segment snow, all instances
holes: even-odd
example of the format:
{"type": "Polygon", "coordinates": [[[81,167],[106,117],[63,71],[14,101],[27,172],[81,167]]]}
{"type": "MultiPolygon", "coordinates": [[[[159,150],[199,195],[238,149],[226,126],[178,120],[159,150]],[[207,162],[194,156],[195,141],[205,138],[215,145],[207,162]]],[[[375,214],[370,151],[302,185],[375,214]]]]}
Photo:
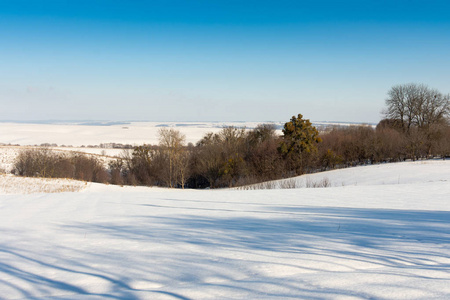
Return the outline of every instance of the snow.
{"type": "Polygon", "coordinates": [[[421,160],[414,163],[392,163],[353,167],[345,169],[334,170],[300,176],[293,179],[279,180],[277,187],[282,186],[282,182],[295,180],[296,187],[306,187],[314,183],[320,183],[325,180],[329,182],[330,185],[335,187],[353,185],[378,185],[401,184],[408,184],[439,181],[450,181],[448,174],[449,170],[449,164],[440,160],[421,160]],[[426,174],[423,174],[424,170],[426,170],[426,174]]]}
{"type": "Polygon", "coordinates": [[[15,147],[0,146],[0,174],[3,173],[10,173],[13,168],[14,162],[16,157],[17,157],[19,149],[15,147]]]}
{"type": "Polygon", "coordinates": [[[450,161],[427,161],[390,164],[333,171],[309,175],[320,181],[326,175],[333,185],[327,188],[311,188],[260,190],[182,190],[90,184],[80,192],[63,193],[11,194],[0,195],[0,298],[11,299],[275,299],[450,299],[450,161]]]}
{"type": "MultiPolygon", "coordinates": [[[[60,146],[63,145],[69,145],[77,147],[84,145],[99,145],[102,143],[118,143],[134,145],[149,144],[158,144],[158,133],[159,129],[166,127],[174,128],[186,135],[186,142],[197,143],[207,132],[219,132],[224,126],[230,126],[252,128],[256,127],[260,122],[128,122],[130,123],[107,125],[109,126],[100,125],[62,124],[34,124],[12,123],[0,123],[0,143],[8,144],[29,145],[39,145],[45,143],[55,143],[60,146]]],[[[280,126],[281,122],[277,122],[276,125],[280,126]]]]}
{"type": "MultiPolygon", "coordinates": [[[[285,122],[275,122],[269,121],[267,122],[87,122],[68,122],[43,124],[4,122],[0,122],[0,173],[7,173],[11,172],[15,158],[20,150],[27,149],[31,146],[38,146],[44,144],[55,144],[59,147],[51,147],[53,150],[79,152],[98,155],[107,164],[111,157],[117,157],[123,154],[124,149],[112,148],[112,143],[135,146],[146,144],[155,145],[159,143],[158,137],[160,128],[174,128],[186,136],[186,142],[195,144],[203,138],[207,132],[219,133],[225,126],[234,126],[240,128],[252,129],[263,123],[270,123],[278,128],[277,133],[281,135],[281,128],[285,122]],[[99,148],[101,143],[106,148],[99,148]]],[[[332,126],[346,126],[359,125],[355,123],[331,122],[313,122],[315,126],[321,127],[332,126]]]]}
{"type": "MultiPolygon", "coordinates": [[[[132,146],[146,144],[158,144],[158,133],[159,129],[166,127],[174,128],[186,135],[186,143],[195,143],[202,139],[205,134],[209,132],[217,133],[224,127],[231,126],[250,129],[255,128],[258,124],[269,123],[275,125],[278,129],[277,133],[281,134],[281,129],[285,122],[276,121],[258,122],[121,122],[114,123],[108,122],[94,122],[88,123],[84,122],[39,124],[24,123],[0,122],[0,144],[17,144],[22,146],[33,145],[39,145],[45,143],[61,145],[70,145],[75,147],[113,143],[131,144],[132,146]]],[[[331,122],[313,122],[313,125],[318,127],[337,126],[345,126],[362,125],[355,123],[331,122]]],[[[89,148],[83,148],[82,151],[89,151],[89,148]]]]}
{"type": "Polygon", "coordinates": [[[12,175],[0,174],[0,195],[13,194],[22,194],[45,193],[77,192],[82,190],[87,187],[88,182],[79,181],[68,179],[35,178],[23,177],[17,177],[12,175]]]}

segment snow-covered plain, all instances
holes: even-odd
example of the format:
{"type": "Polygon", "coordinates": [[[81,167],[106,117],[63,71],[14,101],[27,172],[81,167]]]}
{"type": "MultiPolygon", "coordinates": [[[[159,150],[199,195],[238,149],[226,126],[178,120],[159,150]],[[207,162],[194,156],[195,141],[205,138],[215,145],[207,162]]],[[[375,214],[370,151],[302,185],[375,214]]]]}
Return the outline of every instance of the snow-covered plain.
{"type": "MultiPolygon", "coordinates": [[[[158,144],[158,133],[159,129],[168,127],[177,129],[182,133],[186,135],[186,143],[197,143],[206,133],[211,132],[218,133],[223,127],[230,126],[251,129],[262,123],[269,123],[275,125],[281,135],[281,128],[284,122],[275,122],[269,121],[267,122],[119,122],[115,123],[107,122],[94,122],[88,123],[84,122],[64,123],[35,124],[29,123],[5,123],[0,122],[0,144],[15,144],[23,146],[32,145],[39,145],[45,143],[61,145],[70,145],[76,147],[92,145],[97,145],[109,143],[118,143],[134,145],[151,144],[158,144]]],[[[335,122],[312,122],[317,128],[334,125],[345,126],[356,125],[351,123],[335,122]]],[[[83,151],[90,151],[89,148],[84,148],[83,151]]]]}
{"type": "MultiPolygon", "coordinates": [[[[207,132],[219,133],[224,127],[231,126],[241,128],[252,129],[263,123],[273,124],[277,129],[277,133],[281,135],[281,128],[284,122],[87,122],[61,122],[51,122],[47,124],[37,123],[26,123],[0,122],[0,173],[9,173],[13,168],[14,161],[18,153],[23,149],[44,144],[52,145],[56,143],[57,147],[50,147],[54,150],[59,151],[81,152],[96,155],[107,164],[111,158],[121,156],[124,150],[119,148],[114,148],[112,143],[135,146],[146,144],[155,145],[159,143],[159,129],[164,128],[174,128],[186,136],[186,143],[196,143],[202,139],[207,132]]],[[[342,126],[361,125],[357,124],[338,122],[314,122],[313,124],[319,128],[324,128],[328,126],[342,126]]]]}
{"type": "Polygon", "coordinates": [[[314,174],[312,180],[328,177],[333,187],[327,188],[305,188],[281,190],[175,190],[156,188],[110,186],[91,184],[81,192],[52,194],[18,194],[0,195],[0,298],[7,299],[311,299],[450,299],[450,161],[425,161],[364,167],[314,174]]]}
{"type": "MultiPolygon", "coordinates": [[[[151,144],[158,144],[158,133],[159,129],[168,127],[175,128],[186,135],[186,142],[197,143],[207,132],[219,132],[224,126],[231,126],[253,128],[259,124],[258,122],[130,122],[128,123],[108,123],[104,124],[100,123],[80,124],[82,123],[42,124],[14,123],[0,123],[0,143],[9,144],[17,144],[22,146],[31,145],[39,145],[45,143],[78,147],[84,145],[99,145],[103,143],[118,143],[134,145],[151,144]]],[[[280,122],[274,124],[280,126],[280,122]]]]}

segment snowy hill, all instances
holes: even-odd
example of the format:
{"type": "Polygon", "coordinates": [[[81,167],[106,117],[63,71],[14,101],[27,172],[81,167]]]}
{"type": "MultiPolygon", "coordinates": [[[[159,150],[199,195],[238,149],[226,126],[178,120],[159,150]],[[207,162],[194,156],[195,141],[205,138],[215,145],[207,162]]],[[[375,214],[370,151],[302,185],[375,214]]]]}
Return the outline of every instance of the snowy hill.
{"type": "MultiPolygon", "coordinates": [[[[450,161],[425,161],[363,167],[313,174],[311,180],[321,180],[326,175],[332,187],[264,190],[173,190],[157,188],[111,186],[90,184],[80,192],[0,195],[0,298],[15,299],[275,299],[450,299],[450,161]]],[[[305,176],[296,179],[306,181],[305,176]]]]}
{"type": "Polygon", "coordinates": [[[294,178],[276,181],[273,188],[281,188],[287,185],[282,183],[288,182],[287,186],[304,187],[311,187],[315,184],[319,186],[325,180],[329,186],[335,187],[344,186],[388,185],[395,184],[410,184],[427,182],[446,181],[450,181],[450,166],[447,161],[437,160],[422,160],[416,162],[394,163],[353,167],[345,169],[340,169],[299,176],[294,178]]]}

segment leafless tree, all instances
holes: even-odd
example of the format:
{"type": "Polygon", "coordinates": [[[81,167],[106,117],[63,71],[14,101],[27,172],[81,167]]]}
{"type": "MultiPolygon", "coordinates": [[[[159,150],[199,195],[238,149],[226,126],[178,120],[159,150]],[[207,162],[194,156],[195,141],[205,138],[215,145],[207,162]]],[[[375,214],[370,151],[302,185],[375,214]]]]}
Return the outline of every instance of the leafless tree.
{"type": "Polygon", "coordinates": [[[197,144],[195,148],[194,156],[194,160],[195,172],[199,174],[206,179],[209,184],[210,188],[215,188],[218,180],[221,176],[220,171],[223,164],[221,143],[219,135],[211,132],[206,134],[197,144]]]}
{"type": "Polygon", "coordinates": [[[433,147],[443,135],[440,134],[442,126],[447,126],[450,113],[450,95],[444,95],[436,89],[432,89],[425,85],[412,83],[392,87],[388,94],[386,101],[386,108],[384,112],[385,117],[390,121],[384,125],[395,125],[391,128],[399,127],[406,136],[409,144],[409,155],[414,159],[421,156],[432,155],[433,147]]]}
{"type": "Polygon", "coordinates": [[[185,135],[180,133],[180,131],[170,128],[162,128],[159,132],[159,145],[163,153],[163,154],[167,156],[167,161],[165,181],[170,188],[174,187],[177,183],[181,181],[185,183],[185,178],[187,163],[186,164],[187,157],[184,153],[186,150],[184,146],[185,140],[185,135]],[[182,181],[180,177],[184,177],[182,181]]]}
{"type": "Polygon", "coordinates": [[[394,120],[399,123],[404,132],[409,133],[413,126],[417,127],[422,130],[426,130],[433,125],[444,122],[448,119],[450,112],[450,99],[449,95],[444,95],[437,90],[422,84],[417,84],[411,83],[409,84],[399,85],[392,87],[388,93],[388,97],[385,102],[387,106],[383,113],[387,119],[394,120]]]}
{"type": "Polygon", "coordinates": [[[284,166],[282,158],[277,149],[281,139],[277,136],[275,126],[272,124],[261,124],[247,133],[247,140],[248,146],[245,160],[248,162],[248,172],[251,177],[253,177],[256,182],[275,179],[282,177],[284,166]]]}
{"type": "Polygon", "coordinates": [[[178,176],[177,177],[177,183],[184,189],[187,181],[191,172],[190,165],[191,156],[191,152],[189,148],[183,147],[179,154],[179,158],[177,161],[178,176]]]}

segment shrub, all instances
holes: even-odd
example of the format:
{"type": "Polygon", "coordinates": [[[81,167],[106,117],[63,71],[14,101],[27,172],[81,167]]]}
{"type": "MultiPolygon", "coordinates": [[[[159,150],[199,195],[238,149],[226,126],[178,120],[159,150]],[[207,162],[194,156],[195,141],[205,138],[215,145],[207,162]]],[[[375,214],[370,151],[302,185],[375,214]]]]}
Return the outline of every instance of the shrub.
{"type": "Polygon", "coordinates": [[[50,149],[46,148],[36,148],[19,152],[14,164],[14,173],[21,176],[36,177],[63,178],[68,178],[86,181],[90,181],[104,183],[108,182],[109,178],[109,174],[100,161],[93,156],[82,154],[66,154],[56,153],[50,149]]]}

